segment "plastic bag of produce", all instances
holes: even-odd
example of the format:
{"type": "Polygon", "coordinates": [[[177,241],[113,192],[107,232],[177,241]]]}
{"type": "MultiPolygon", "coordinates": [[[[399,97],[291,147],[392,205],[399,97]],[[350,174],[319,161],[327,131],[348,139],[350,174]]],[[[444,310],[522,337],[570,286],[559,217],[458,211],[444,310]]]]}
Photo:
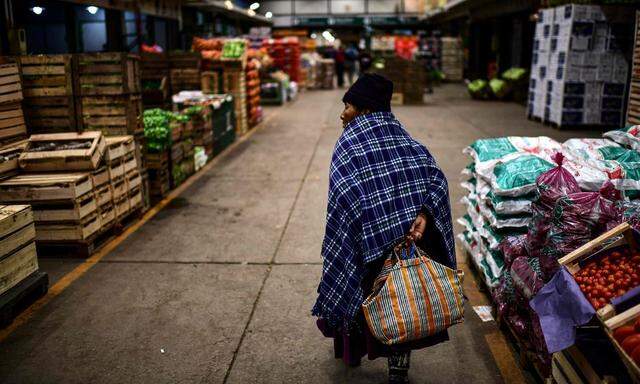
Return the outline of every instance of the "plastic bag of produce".
{"type": "Polygon", "coordinates": [[[513,197],[526,195],[536,190],[536,179],[543,173],[553,168],[553,164],[549,161],[539,156],[528,154],[517,154],[508,156],[496,164],[491,175],[491,184],[494,194],[500,196],[509,196],[513,197]]]}
{"type": "Polygon", "coordinates": [[[510,228],[526,228],[529,224],[531,220],[531,214],[522,214],[508,215],[498,214],[489,207],[483,202],[479,202],[478,205],[480,212],[484,217],[488,224],[497,229],[510,228]]]}
{"type": "Polygon", "coordinates": [[[497,305],[497,310],[499,317],[503,317],[507,315],[510,311],[515,302],[515,294],[513,280],[511,276],[510,272],[507,268],[501,277],[499,283],[494,291],[493,290],[492,296],[497,305]]]}
{"type": "Polygon", "coordinates": [[[509,215],[531,213],[532,211],[531,207],[533,199],[535,199],[535,194],[533,193],[524,196],[513,198],[495,195],[491,190],[486,197],[486,201],[497,214],[504,215],[509,215]]]}
{"type": "Polygon", "coordinates": [[[542,277],[542,272],[540,268],[539,260],[536,258],[518,257],[511,263],[510,272],[513,281],[515,292],[521,295],[528,302],[544,285],[544,281],[542,277]]]}
{"type": "Polygon", "coordinates": [[[510,88],[506,81],[499,79],[491,79],[489,82],[489,87],[494,97],[498,99],[502,99],[508,96],[509,92],[510,92],[510,88]]]}
{"type": "Polygon", "coordinates": [[[489,85],[487,81],[482,79],[478,79],[473,81],[468,84],[468,91],[471,97],[475,99],[488,99],[490,95],[490,89],[489,85]]]}
{"type": "Polygon", "coordinates": [[[466,231],[470,232],[474,231],[474,226],[473,222],[471,218],[468,214],[466,214],[462,217],[457,219],[457,222],[464,227],[466,231]]]}
{"type": "Polygon", "coordinates": [[[640,151],[640,125],[631,125],[623,128],[606,132],[603,135],[603,137],[610,139],[623,146],[631,148],[640,151]]]}
{"type": "Polygon", "coordinates": [[[538,199],[535,203],[552,210],[558,198],[565,195],[572,193],[580,192],[581,190],[576,180],[570,172],[563,167],[564,157],[562,153],[555,153],[552,158],[557,166],[550,170],[540,175],[536,180],[538,199]]]}
{"type": "Polygon", "coordinates": [[[461,173],[463,177],[468,178],[475,178],[475,164],[474,162],[470,162],[466,167],[462,169],[461,173]]]}
{"type": "Polygon", "coordinates": [[[460,183],[461,187],[465,189],[472,195],[476,195],[476,186],[477,182],[476,178],[471,178],[469,179],[464,181],[460,183]]]}
{"type": "Polygon", "coordinates": [[[519,257],[528,257],[528,253],[526,247],[526,234],[515,234],[513,235],[505,236],[500,243],[499,247],[502,252],[506,268],[510,268],[514,260],[519,257]]]}

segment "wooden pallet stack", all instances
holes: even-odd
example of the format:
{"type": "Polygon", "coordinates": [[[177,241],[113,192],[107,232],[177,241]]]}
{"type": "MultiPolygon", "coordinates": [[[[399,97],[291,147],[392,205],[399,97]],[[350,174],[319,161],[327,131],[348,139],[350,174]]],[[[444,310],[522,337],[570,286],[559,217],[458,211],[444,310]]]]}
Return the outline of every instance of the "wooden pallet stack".
{"type": "Polygon", "coordinates": [[[200,52],[186,52],[174,51],[167,54],[169,62],[170,73],[171,95],[175,94],[181,91],[196,90],[201,90],[201,79],[202,57],[200,52]]]}
{"type": "Polygon", "coordinates": [[[230,69],[223,72],[223,88],[225,93],[232,95],[234,103],[234,109],[236,121],[236,136],[243,136],[248,130],[247,99],[247,94],[245,74],[243,70],[239,70],[235,71],[230,69]]]}
{"type": "Polygon", "coordinates": [[[22,308],[26,307],[46,293],[48,288],[48,274],[39,271],[35,240],[36,233],[33,214],[30,205],[0,205],[0,328],[8,325],[22,308]]]}
{"type": "Polygon", "coordinates": [[[156,108],[168,108],[171,103],[169,98],[170,84],[170,74],[169,61],[166,53],[141,53],[140,58],[140,69],[142,97],[143,105],[145,109],[156,108]]]}
{"type": "Polygon", "coordinates": [[[149,177],[149,196],[151,201],[158,201],[165,197],[171,188],[170,161],[170,152],[166,149],[165,151],[154,153],[148,153],[146,156],[146,164],[149,177]]]}
{"type": "Polygon", "coordinates": [[[27,132],[21,103],[23,99],[23,94],[18,64],[14,63],[0,65],[0,147],[13,142],[21,140],[25,137],[27,132]]]}
{"type": "Polygon", "coordinates": [[[54,55],[21,56],[17,58],[21,69],[24,97],[24,107],[27,126],[30,134],[65,132],[74,132],[78,130],[78,113],[76,109],[75,96],[74,70],[75,66],[73,56],[69,54],[54,55]]]}
{"type": "Polygon", "coordinates": [[[636,11],[636,20],[635,41],[633,47],[633,59],[631,79],[630,83],[627,116],[627,123],[631,125],[636,125],[640,124],[640,11],[636,11]]]}
{"type": "Polygon", "coordinates": [[[17,173],[19,169],[18,160],[19,156],[23,151],[27,143],[27,140],[22,140],[11,144],[9,144],[1,148],[0,149],[0,179],[2,179],[13,176],[17,173]]]}
{"type": "Polygon", "coordinates": [[[33,207],[37,245],[46,254],[51,249],[74,247],[73,255],[88,256],[116,225],[123,222],[130,212],[139,211],[142,202],[141,179],[135,154],[135,143],[132,136],[109,138],[108,142],[100,131],[93,132],[32,135],[24,151],[19,158],[21,173],[0,182],[0,203],[29,204],[33,207]]]}

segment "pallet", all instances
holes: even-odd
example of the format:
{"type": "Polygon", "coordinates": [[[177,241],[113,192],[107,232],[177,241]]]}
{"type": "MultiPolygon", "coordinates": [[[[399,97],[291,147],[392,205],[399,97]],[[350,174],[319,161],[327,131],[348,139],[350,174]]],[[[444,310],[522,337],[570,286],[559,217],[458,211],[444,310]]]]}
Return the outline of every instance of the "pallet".
{"type": "Polygon", "coordinates": [[[32,135],[29,140],[24,152],[20,155],[19,160],[20,167],[26,171],[35,172],[39,172],[48,171],[52,172],[61,171],[72,171],[95,170],[101,161],[106,149],[106,142],[101,132],[86,132],[82,133],[65,133],[32,135]],[[84,142],[87,146],[83,148],[60,149],[56,148],[50,149],[46,146],[53,145],[71,145],[84,142]]]}
{"type": "Polygon", "coordinates": [[[38,299],[47,293],[49,284],[49,279],[47,273],[36,271],[24,279],[19,283],[1,295],[0,296],[0,327],[5,327],[9,325],[18,314],[29,306],[38,299]]]}
{"type": "Polygon", "coordinates": [[[137,93],[141,92],[139,65],[139,57],[135,55],[122,52],[107,52],[105,53],[88,53],[75,55],[77,74],[77,90],[76,94],[80,96],[92,96],[119,95],[137,93]]]}
{"type": "Polygon", "coordinates": [[[23,91],[25,98],[45,98],[61,96],[71,96],[74,94],[73,73],[73,56],[69,54],[62,54],[58,55],[39,55],[19,56],[17,60],[21,67],[23,91]]]}
{"type": "Polygon", "coordinates": [[[0,198],[2,202],[19,203],[49,202],[68,201],[72,201],[85,194],[93,189],[92,181],[89,173],[49,173],[45,174],[23,174],[9,178],[0,182],[0,198]]]}
{"type": "Polygon", "coordinates": [[[18,64],[14,63],[8,64],[0,64],[0,103],[20,103],[23,99],[23,95],[21,82],[18,64]]]}
{"type": "Polygon", "coordinates": [[[64,222],[72,221],[77,222],[82,221],[97,211],[98,205],[93,190],[74,200],[69,202],[56,204],[49,204],[43,205],[39,204],[33,205],[34,222],[39,223],[64,222]]]}
{"type": "Polygon", "coordinates": [[[140,95],[113,95],[111,96],[85,96],[80,98],[79,102],[82,111],[81,126],[81,130],[86,131],[101,131],[107,136],[133,135],[143,133],[142,112],[142,101],[140,95]]]}

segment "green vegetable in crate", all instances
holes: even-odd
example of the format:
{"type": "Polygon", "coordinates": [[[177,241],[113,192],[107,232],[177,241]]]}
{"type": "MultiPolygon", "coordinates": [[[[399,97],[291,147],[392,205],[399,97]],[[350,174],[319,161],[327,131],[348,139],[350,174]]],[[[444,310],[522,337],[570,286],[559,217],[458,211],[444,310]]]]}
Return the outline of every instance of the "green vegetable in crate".
{"type": "Polygon", "coordinates": [[[245,50],[245,42],[241,40],[229,40],[225,42],[223,47],[222,58],[240,58],[243,54],[245,50]]]}
{"type": "Polygon", "coordinates": [[[147,147],[151,152],[155,152],[163,150],[170,144],[170,131],[169,124],[171,112],[170,112],[157,108],[144,111],[143,116],[144,132],[147,147]]]}
{"type": "Polygon", "coordinates": [[[502,74],[502,78],[506,80],[514,82],[524,80],[526,80],[526,75],[527,71],[523,68],[514,67],[509,69],[502,74]]]}
{"type": "Polygon", "coordinates": [[[478,79],[473,81],[468,84],[468,91],[472,98],[477,99],[485,99],[489,98],[490,94],[490,90],[489,85],[487,81],[482,79],[478,79]]]}
{"type": "Polygon", "coordinates": [[[503,80],[497,79],[493,79],[489,81],[489,86],[493,95],[498,99],[502,99],[509,95],[510,88],[507,83],[503,80]]]}
{"type": "Polygon", "coordinates": [[[197,105],[199,106],[191,106],[187,108],[183,111],[183,114],[188,116],[190,117],[192,116],[201,114],[205,107],[197,105]]]}

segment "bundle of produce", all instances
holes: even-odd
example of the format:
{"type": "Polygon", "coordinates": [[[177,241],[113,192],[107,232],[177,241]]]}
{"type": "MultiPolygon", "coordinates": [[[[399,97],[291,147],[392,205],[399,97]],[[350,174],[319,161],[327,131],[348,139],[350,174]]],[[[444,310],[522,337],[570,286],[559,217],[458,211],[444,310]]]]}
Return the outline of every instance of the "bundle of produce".
{"type": "Polygon", "coordinates": [[[491,79],[489,82],[489,87],[493,96],[498,99],[502,99],[506,98],[509,94],[511,89],[509,85],[506,81],[499,79],[491,79]]]}
{"type": "Polygon", "coordinates": [[[640,195],[640,153],[635,150],[630,150],[623,147],[613,141],[606,139],[569,139],[563,145],[563,152],[572,162],[586,164],[606,175],[604,181],[610,179],[616,189],[626,192],[625,193],[627,197],[634,198],[640,195]]]}
{"type": "Polygon", "coordinates": [[[482,79],[478,79],[471,82],[467,85],[468,91],[472,98],[477,99],[488,99],[491,94],[491,90],[487,81],[482,79]]]}
{"type": "Polygon", "coordinates": [[[171,113],[162,109],[155,108],[153,109],[145,110],[143,114],[144,133],[148,150],[152,152],[159,152],[169,147],[171,143],[171,131],[169,126],[171,113]]]}
{"type": "Polygon", "coordinates": [[[192,49],[195,51],[222,51],[224,44],[224,40],[217,38],[206,39],[197,37],[194,37],[192,43],[192,49]]]}
{"type": "Polygon", "coordinates": [[[640,125],[630,125],[623,128],[606,132],[602,136],[606,138],[612,140],[621,145],[625,147],[637,150],[640,150],[640,125]]]}
{"type": "Polygon", "coordinates": [[[517,67],[513,67],[503,72],[502,77],[505,81],[506,80],[513,82],[524,81],[528,81],[526,69],[517,67]]]}
{"type": "Polygon", "coordinates": [[[225,41],[223,46],[222,53],[221,57],[227,59],[236,59],[241,58],[244,53],[246,49],[246,41],[243,39],[230,39],[225,41]]]}

